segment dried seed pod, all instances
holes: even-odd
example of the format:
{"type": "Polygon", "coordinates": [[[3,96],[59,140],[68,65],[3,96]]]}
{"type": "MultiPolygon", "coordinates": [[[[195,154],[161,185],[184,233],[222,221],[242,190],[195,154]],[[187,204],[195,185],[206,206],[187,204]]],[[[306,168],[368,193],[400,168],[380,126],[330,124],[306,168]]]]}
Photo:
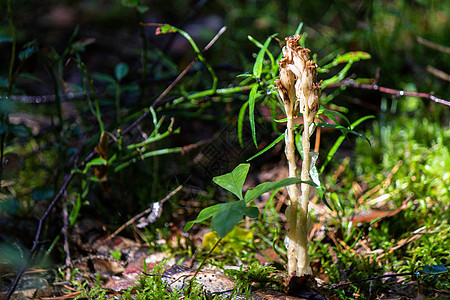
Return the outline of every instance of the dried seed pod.
{"type": "MultiPolygon", "coordinates": [[[[281,85],[284,89],[279,88],[280,94],[285,104],[286,103],[290,103],[295,109],[299,108],[300,112],[304,113],[306,110],[306,104],[308,107],[308,111],[314,115],[318,110],[320,87],[320,83],[316,83],[317,69],[317,65],[311,60],[309,60],[309,54],[310,50],[297,45],[301,35],[297,35],[286,38],[286,46],[282,48],[283,57],[279,63],[280,67],[280,80],[276,84],[278,88],[281,85]]],[[[308,119],[313,119],[313,117],[308,115],[308,119]]]]}

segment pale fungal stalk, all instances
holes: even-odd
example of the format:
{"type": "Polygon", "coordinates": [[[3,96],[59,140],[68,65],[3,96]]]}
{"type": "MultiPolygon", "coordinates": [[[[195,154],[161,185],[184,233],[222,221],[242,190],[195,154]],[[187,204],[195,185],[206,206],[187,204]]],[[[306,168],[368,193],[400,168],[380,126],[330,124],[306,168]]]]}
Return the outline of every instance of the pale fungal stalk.
{"type": "MultiPolygon", "coordinates": [[[[303,116],[303,131],[302,136],[303,158],[301,174],[301,181],[310,180],[309,173],[311,167],[310,148],[310,138],[314,131],[314,119],[318,109],[319,102],[320,84],[316,83],[317,65],[308,58],[310,50],[297,45],[301,36],[297,35],[285,39],[287,43],[283,50],[283,57],[279,63],[280,67],[280,79],[275,81],[284,107],[287,119],[287,127],[285,135],[285,153],[287,158],[289,170],[289,177],[297,177],[295,134],[294,130],[295,126],[294,119],[300,112],[303,116]]],[[[298,184],[287,187],[290,200],[290,204],[286,211],[289,228],[288,235],[288,271],[290,275],[302,276],[311,273],[309,262],[307,235],[308,235],[308,208],[310,189],[310,184],[302,183],[300,187],[298,184]],[[301,195],[299,192],[301,187],[301,195]]]]}

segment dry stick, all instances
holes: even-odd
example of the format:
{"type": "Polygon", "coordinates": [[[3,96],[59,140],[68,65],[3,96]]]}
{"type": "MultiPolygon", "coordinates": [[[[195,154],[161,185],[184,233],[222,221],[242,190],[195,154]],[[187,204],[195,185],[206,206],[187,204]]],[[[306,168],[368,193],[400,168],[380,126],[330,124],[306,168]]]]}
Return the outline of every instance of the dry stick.
{"type": "MultiPolygon", "coordinates": [[[[30,251],[31,258],[33,259],[36,253],[38,245],[42,243],[39,241],[43,225],[51,210],[65,192],[69,183],[70,183],[74,176],[74,173],[70,173],[64,182],[58,193],[54,198],[43,215],[39,220],[38,228],[35,237],[32,247],[30,251]]],[[[28,267],[24,266],[19,271],[13,283],[5,297],[4,300],[9,300],[16,288],[20,280],[27,268],[28,267]]],[[[122,134],[128,133],[130,131],[141,121],[150,114],[150,109],[124,130],[122,134]]],[[[225,31],[227,27],[222,27],[220,31],[217,34],[211,41],[203,50],[204,51],[208,50],[215,42],[225,31]]],[[[175,85],[172,83],[155,101],[152,105],[153,108],[173,87],[175,85]]],[[[81,164],[85,164],[93,158],[96,152],[92,151],[81,164]]],[[[197,59],[197,57],[186,69],[182,72],[183,76],[187,73],[187,68],[191,68],[197,59]]],[[[181,79],[180,74],[175,81],[177,82],[181,79]]]]}
{"type": "Polygon", "coordinates": [[[193,282],[200,271],[215,249],[219,244],[222,240],[224,238],[219,238],[217,241],[207,254],[206,256],[203,260],[198,267],[196,271],[192,277],[189,282],[188,291],[188,295],[190,292],[190,290],[193,282]]]}
{"type": "Polygon", "coordinates": [[[446,73],[445,72],[433,67],[429,65],[426,68],[427,72],[428,72],[437,77],[443,80],[448,81],[450,82],[450,75],[446,73]]]}
{"type": "MultiPolygon", "coordinates": [[[[105,239],[98,244],[93,247],[93,251],[97,249],[102,245],[115,237],[123,230],[128,226],[135,222],[136,220],[146,214],[151,212],[153,209],[153,207],[150,207],[132,218],[121,226],[113,233],[110,235],[105,239]]],[[[182,185],[179,185],[176,189],[171,192],[165,197],[162,200],[158,201],[162,204],[165,202],[179,191],[182,189],[182,185]]]]}
{"type": "Polygon", "coordinates": [[[416,36],[416,38],[417,42],[428,47],[432,49],[437,50],[444,53],[450,54],[450,47],[447,47],[434,43],[419,36],[416,36]]]}
{"type": "Polygon", "coordinates": [[[382,93],[389,94],[393,95],[397,97],[407,96],[411,96],[429,99],[435,102],[443,104],[450,107],[450,102],[446,100],[436,97],[431,93],[424,93],[414,92],[402,91],[389,88],[385,87],[381,87],[376,84],[370,84],[358,83],[352,79],[346,79],[344,80],[327,86],[327,88],[337,87],[340,86],[344,86],[365,89],[374,90],[378,91],[382,93]]]}

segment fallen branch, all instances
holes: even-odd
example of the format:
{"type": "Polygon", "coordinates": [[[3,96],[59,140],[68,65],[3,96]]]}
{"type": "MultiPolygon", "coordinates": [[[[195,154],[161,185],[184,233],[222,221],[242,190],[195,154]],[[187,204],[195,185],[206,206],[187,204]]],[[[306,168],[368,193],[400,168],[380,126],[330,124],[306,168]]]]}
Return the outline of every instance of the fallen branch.
{"type": "Polygon", "coordinates": [[[443,53],[450,54],[450,48],[435,43],[425,39],[419,36],[416,36],[416,40],[418,43],[435,50],[439,51],[443,53]]]}
{"type": "Polygon", "coordinates": [[[330,84],[327,88],[337,87],[342,86],[358,88],[363,89],[373,90],[381,92],[381,93],[390,94],[396,97],[410,96],[423,98],[432,100],[432,101],[443,104],[450,107],[450,102],[440,98],[434,96],[433,93],[428,93],[412,92],[383,87],[378,86],[376,83],[371,84],[361,83],[356,82],[354,79],[349,78],[333,84],[330,84]]]}

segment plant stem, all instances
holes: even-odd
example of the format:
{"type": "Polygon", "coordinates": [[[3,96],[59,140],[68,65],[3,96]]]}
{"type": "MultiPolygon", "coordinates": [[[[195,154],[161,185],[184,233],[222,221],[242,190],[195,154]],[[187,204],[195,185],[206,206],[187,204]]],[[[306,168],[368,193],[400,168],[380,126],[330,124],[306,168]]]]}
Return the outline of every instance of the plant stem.
{"type": "Polygon", "coordinates": [[[120,111],[120,95],[121,91],[120,84],[121,83],[117,82],[115,84],[115,96],[116,114],[116,121],[119,125],[121,120],[120,111]]]}
{"type": "MultiPolygon", "coordinates": [[[[308,253],[308,243],[307,239],[308,229],[308,209],[309,199],[310,185],[306,183],[301,183],[301,188],[302,192],[301,197],[299,211],[299,217],[297,221],[297,227],[296,231],[298,239],[296,247],[297,267],[296,271],[298,277],[307,274],[311,274],[311,270],[309,266],[310,261],[308,253]]],[[[301,181],[309,181],[309,173],[311,161],[310,156],[310,130],[309,125],[310,125],[308,104],[306,107],[303,116],[303,120],[304,124],[302,136],[303,158],[301,176],[301,181]]]]}
{"type": "MultiPolygon", "coordinates": [[[[297,217],[299,201],[299,186],[296,184],[287,187],[290,200],[290,205],[289,209],[286,213],[289,227],[288,235],[289,243],[287,251],[288,261],[288,274],[292,274],[296,269],[297,262],[296,255],[296,246],[298,238],[297,229],[297,217]]],[[[294,128],[295,128],[293,107],[292,103],[285,103],[285,107],[287,119],[287,127],[285,137],[285,152],[288,163],[289,173],[289,177],[293,178],[297,177],[297,168],[296,164],[294,128]]]]}

